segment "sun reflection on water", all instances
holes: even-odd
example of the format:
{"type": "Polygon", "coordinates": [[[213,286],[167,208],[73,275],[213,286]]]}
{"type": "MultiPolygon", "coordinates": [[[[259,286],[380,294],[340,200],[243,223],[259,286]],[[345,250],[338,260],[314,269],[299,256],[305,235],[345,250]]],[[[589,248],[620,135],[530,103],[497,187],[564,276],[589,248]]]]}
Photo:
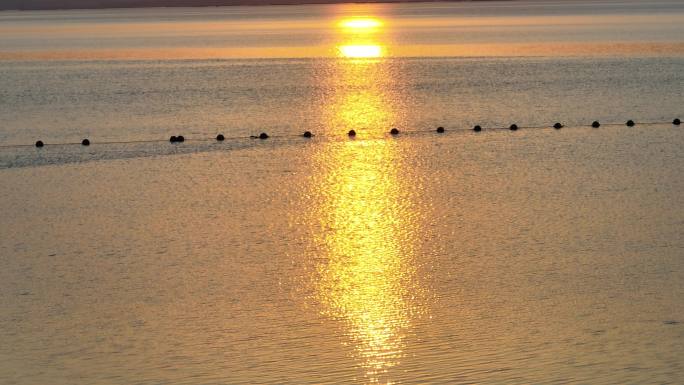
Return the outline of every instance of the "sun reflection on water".
{"type": "Polygon", "coordinates": [[[341,56],[351,58],[375,58],[383,56],[384,50],[380,45],[343,45],[338,48],[341,56]]]}
{"type": "MultiPolygon", "coordinates": [[[[369,383],[391,383],[391,369],[400,364],[414,317],[420,312],[417,300],[424,290],[418,280],[415,242],[421,230],[420,216],[414,206],[415,186],[410,173],[400,170],[409,150],[396,141],[367,139],[360,133],[359,139],[324,143],[312,158],[316,169],[321,170],[312,180],[310,196],[317,203],[313,209],[314,237],[320,261],[317,265],[314,284],[316,301],[322,305],[321,312],[328,317],[342,321],[345,331],[356,352],[356,358],[369,383]]],[[[384,130],[398,117],[398,90],[392,88],[392,72],[380,56],[381,45],[356,45],[353,40],[344,42],[343,47],[350,47],[323,79],[335,92],[323,108],[323,124],[357,129],[371,127],[384,130]]]]}
{"type": "Polygon", "coordinates": [[[330,102],[322,106],[321,117],[328,130],[343,133],[350,129],[360,130],[364,133],[369,132],[376,133],[386,131],[387,128],[397,124],[403,113],[403,103],[394,86],[398,82],[395,78],[395,68],[383,58],[383,48],[379,45],[341,45],[340,50],[340,58],[332,63],[327,69],[322,80],[327,83],[325,88],[332,91],[325,98],[330,102]]]}
{"type": "Polygon", "coordinates": [[[340,22],[339,25],[342,29],[348,32],[351,31],[358,33],[370,32],[374,32],[381,27],[382,27],[383,23],[379,20],[375,18],[352,18],[350,19],[345,19],[340,22]]]}
{"type": "Polygon", "coordinates": [[[327,263],[319,264],[317,290],[319,300],[325,307],[324,314],[344,321],[369,382],[389,382],[388,370],[398,364],[403,354],[406,334],[414,308],[410,298],[420,289],[415,286],[415,267],[412,261],[414,250],[411,240],[416,226],[405,187],[406,181],[401,179],[395,165],[401,162],[401,154],[393,142],[378,140],[365,140],[333,144],[321,153],[321,161],[333,165],[318,186],[324,194],[318,212],[322,227],[330,230],[320,234],[319,242],[324,247],[327,263]]]}

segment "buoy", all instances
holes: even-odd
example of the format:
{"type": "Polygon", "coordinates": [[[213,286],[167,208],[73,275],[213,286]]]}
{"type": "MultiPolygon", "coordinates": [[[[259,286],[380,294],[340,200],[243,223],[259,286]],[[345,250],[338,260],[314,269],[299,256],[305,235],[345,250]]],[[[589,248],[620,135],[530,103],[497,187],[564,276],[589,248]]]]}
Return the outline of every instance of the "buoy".
{"type": "Polygon", "coordinates": [[[226,139],[225,138],[223,134],[219,134],[216,136],[216,140],[218,141],[222,141],[226,139]]]}
{"type": "Polygon", "coordinates": [[[262,132],[259,136],[259,139],[267,139],[269,137],[266,133],[262,132]]]}
{"type": "Polygon", "coordinates": [[[390,134],[393,135],[397,135],[399,134],[399,130],[397,128],[393,128],[390,130],[390,134]]]}
{"type": "Polygon", "coordinates": [[[445,131],[444,127],[440,127],[442,126],[438,127],[437,126],[436,132],[439,133],[444,133],[445,131]]]}
{"type": "Polygon", "coordinates": [[[626,123],[626,126],[631,127],[632,127],[636,124],[635,123],[633,120],[628,120],[626,123]]]}
{"type": "Polygon", "coordinates": [[[672,123],[674,124],[672,125],[680,125],[681,123],[681,122],[679,118],[675,118],[672,123]]]}
{"type": "Polygon", "coordinates": [[[517,124],[513,124],[508,128],[513,131],[514,131],[518,129],[518,128],[517,124]]]}
{"type": "Polygon", "coordinates": [[[39,148],[44,146],[44,143],[40,140],[39,140],[35,142],[35,146],[39,148]]]}
{"type": "Polygon", "coordinates": [[[598,121],[594,121],[591,126],[594,128],[598,128],[600,127],[600,123],[598,121]]]}
{"type": "Polygon", "coordinates": [[[81,143],[84,146],[89,146],[90,144],[90,143],[89,139],[85,138],[87,139],[83,139],[81,143]]]}
{"type": "Polygon", "coordinates": [[[348,136],[350,137],[352,137],[356,136],[356,134],[355,130],[351,129],[353,130],[349,130],[348,132],[348,136]]]}
{"type": "Polygon", "coordinates": [[[171,136],[169,140],[172,143],[174,143],[178,141],[178,138],[175,136],[171,136]]]}
{"type": "Polygon", "coordinates": [[[555,129],[560,129],[564,126],[559,122],[558,122],[554,124],[553,127],[555,129]]]}
{"type": "Polygon", "coordinates": [[[307,138],[311,138],[313,135],[310,131],[306,131],[303,133],[303,137],[307,138]]]}
{"type": "Polygon", "coordinates": [[[482,128],[480,125],[475,125],[473,128],[473,131],[478,132],[479,132],[483,129],[482,128]]]}
{"type": "Polygon", "coordinates": [[[180,135],[175,138],[177,138],[177,142],[184,142],[184,136],[180,135]]]}

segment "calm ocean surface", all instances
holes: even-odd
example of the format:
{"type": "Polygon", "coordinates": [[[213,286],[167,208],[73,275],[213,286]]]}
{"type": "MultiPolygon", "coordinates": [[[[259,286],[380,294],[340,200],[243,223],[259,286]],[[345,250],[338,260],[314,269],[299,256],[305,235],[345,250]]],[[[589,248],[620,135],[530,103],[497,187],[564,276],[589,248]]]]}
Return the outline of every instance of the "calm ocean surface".
{"type": "Polygon", "coordinates": [[[684,375],[684,128],[668,123],[684,116],[684,2],[666,1],[545,1],[244,7],[30,12],[0,12],[0,384],[148,384],[493,383],[681,384],[684,375]],[[168,144],[169,135],[185,135],[186,143],[168,144]],[[513,123],[523,127],[517,131],[490,129],[513,123]],[[592,120],[619,124],[590,128],[592,120]],[[560,130],[546,128],[559,120],[567,126],[560,130]],[[392,126],[403,132],[394,138],[386,133],[392,126]],[[248,138],[268,131],[268,141],[248,138]],[[477,123],[486,128],[478,134],[468,129],[477,123]],[[39,138],[48,144],[39,150],[32,145],[39,138]],[[309,140],[299,136],[307,129],[316,135],[309,140]],[[87,137],[92,146],[72,145],[87,137]],[[227,141],[211,140],[221,132],[227,141]],[[621,125],[634,118],[636,127],[621,125]]]}

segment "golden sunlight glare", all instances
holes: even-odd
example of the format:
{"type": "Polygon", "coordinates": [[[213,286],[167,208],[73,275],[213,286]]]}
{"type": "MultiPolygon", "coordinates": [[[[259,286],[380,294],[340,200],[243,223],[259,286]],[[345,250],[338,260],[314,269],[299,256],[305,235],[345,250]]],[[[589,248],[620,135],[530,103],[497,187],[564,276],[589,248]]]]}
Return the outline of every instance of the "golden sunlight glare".
{"type": "Polygon", "coordinates": [[[383,24],[379,20],[370,18],[365,18],[363,19],[350,19],[344,20],[340,22],[340,26],[344,28],[356,31],[360,31],[374,29],[379,27],[383,24]]]}
{"type": "Polygon", "coordinates": [[[339,52],[342,57],[353,58],[375,58],[383,56],[383,50],[381,46],[377,45],[345,45],[339,47],[339,52]]]}
{"type": "Polygon", "coordinates": [[[341,21],[341,25],[346,28],[361,29],[373,28],[378,27],[381,25],[380,21],[373,19],[349,19],[341,21]]]}

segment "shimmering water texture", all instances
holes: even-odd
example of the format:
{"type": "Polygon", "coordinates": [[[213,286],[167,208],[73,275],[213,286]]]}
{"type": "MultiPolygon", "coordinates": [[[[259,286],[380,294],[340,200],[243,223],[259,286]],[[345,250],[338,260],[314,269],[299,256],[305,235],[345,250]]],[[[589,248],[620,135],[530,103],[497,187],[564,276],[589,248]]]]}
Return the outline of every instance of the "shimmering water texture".
{"type": "Polygon", "coordinates": [[[684,178],[684,128],[669,122],[682,116],[684,59],[679,50],[660,51],[681,44],[681,3],[488,2],[480,4],[426,4],[0,13],[0,198],[0,384],[380,384],[681,383],[684,376],[684,178]],[[403,44],[446,53],[430,45],[487,44],[491,40],[521,54],[463,58],[460,53],[403,57],[403,44]],[[555,45],[565,38],[589,56],[551,51],[515,51],[520,44],[555,45]],[[617,20],[629,20],[633,39],[620,32],[617,20]],[[617,42],[609,53],[593,50],[607,41],[617,42]],[[183,143],[169,143],[170,135],[185,135],[183,143]],[[133,60],[121,60],[122,52],[135,52],[133,60]],[[268,140],[251,138],[268,131],[268,140]]]}

